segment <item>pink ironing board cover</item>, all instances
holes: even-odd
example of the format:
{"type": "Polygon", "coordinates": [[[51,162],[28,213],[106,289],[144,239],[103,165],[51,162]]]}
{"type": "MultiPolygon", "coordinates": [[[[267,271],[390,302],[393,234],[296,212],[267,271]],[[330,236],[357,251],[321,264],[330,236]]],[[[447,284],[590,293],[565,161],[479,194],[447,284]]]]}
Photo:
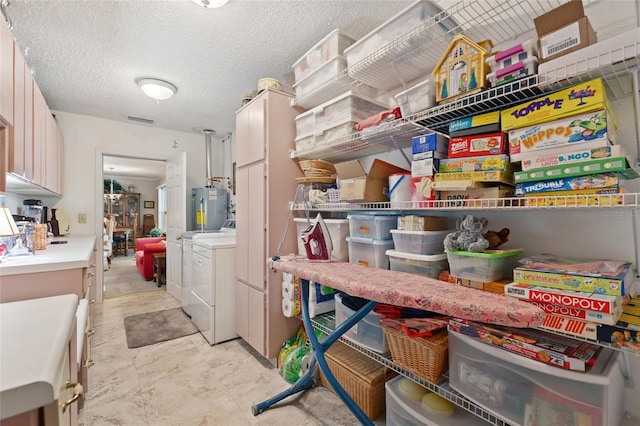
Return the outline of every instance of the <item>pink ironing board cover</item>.
{"type": "Polygon", "coordinates": [[[475,289],[451,284],[431,278],[414,274],[367,267],[361,265],[338,261],[326,262],[311,262],[304,258],[292,256],[285,256],[270,264],[272,269],[293,274],[307,280],[316,282],[347,293],[356,296],[382,303],[431,311],[454,317],[487,323],[523,328],[541,326],[546,315],[543,310],[534,305],[505,296],[475,289]]]}

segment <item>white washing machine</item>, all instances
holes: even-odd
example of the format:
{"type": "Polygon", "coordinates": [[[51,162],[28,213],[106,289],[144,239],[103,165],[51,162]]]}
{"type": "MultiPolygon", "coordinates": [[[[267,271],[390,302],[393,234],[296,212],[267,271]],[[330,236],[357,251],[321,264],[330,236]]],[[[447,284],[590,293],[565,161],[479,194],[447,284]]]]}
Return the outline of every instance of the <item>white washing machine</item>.
{"type": "Polygon", "coordinates": [[[212,345],[238,337],[235,330],[235,235],[227,238],[201,239],[194,240],[192,249],[193,265],[193,286],[191,290],[191,319],[208,342],[212,345]]]}
{"type": "Polygon", "coordinates": [[[181,305],[184,312],[190,317],[192,316],[192,309],[194,302],[191,293],[193,286],[193,258],[192,254],[193,242],[197,240],[224,238],[235,237],[235,220],[230,219],[225,221],[221,229],[217,230],[189,231],[182,234],[182,290],[181,305]]]}

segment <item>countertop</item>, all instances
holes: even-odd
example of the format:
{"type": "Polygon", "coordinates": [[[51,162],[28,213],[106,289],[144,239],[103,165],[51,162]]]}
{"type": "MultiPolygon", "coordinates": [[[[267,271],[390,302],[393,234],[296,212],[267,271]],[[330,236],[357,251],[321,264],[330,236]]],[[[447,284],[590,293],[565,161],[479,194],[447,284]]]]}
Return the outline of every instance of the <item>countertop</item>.
{"type": "Polygon", "coordinates": [[[36,250],[33,255],[10,257],[5,257],[0,264],[0,277],[4,276],[31,273],[46,272],[87,267],[91,258],[96,242],[96,235],[77,235],[79,236],[57,237],[53,241],[67,241],[67,244],[47,244],[45,250],[36,250]]]}
{"type": "Polygon", "coordinates": [[[0,304],[0,419],[7,418],[50,403],[58,398],[61,367],[68,350],[68,343],[73,334],[78,304],[78,296],[69,294],[0,304]]]}

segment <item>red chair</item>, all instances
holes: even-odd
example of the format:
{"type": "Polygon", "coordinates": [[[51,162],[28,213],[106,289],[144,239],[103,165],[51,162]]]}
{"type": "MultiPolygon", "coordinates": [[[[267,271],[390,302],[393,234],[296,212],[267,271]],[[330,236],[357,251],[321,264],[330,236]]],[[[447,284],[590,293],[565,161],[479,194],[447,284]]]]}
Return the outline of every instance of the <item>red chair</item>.
{"type": "Polygon", "coordinates": [[[136,240],[136,246],[135,259],[138,270],[146,281],[152,281],[154,273],[153,269],[154,263],[153,254],[167,251],[165,241],[167,237],[143,237],[136,240]]]}

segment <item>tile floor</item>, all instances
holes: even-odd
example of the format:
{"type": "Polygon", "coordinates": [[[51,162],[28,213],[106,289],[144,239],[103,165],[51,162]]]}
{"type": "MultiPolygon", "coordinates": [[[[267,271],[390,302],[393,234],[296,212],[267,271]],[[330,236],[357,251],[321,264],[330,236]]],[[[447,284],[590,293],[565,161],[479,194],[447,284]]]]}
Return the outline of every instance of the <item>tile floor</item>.
{"type": "Polygon", "coordinates": [[[199,333],[189,336],[136,349],[127,349],[123,318],[127,316],[179,306],[178,302],[162,289],[140,294],[106,299],[103,304],[96,306],[94,323],[96,332],[91,339],[91,357],[96,363],[89,371],[89,387],[85,404],[79,415],[79,424],[90,426],[115,425],[133,426],[206,425],[357,425],[355,418],[329,390],[319,387],[293,397],[291,402],[254,417],[251,412],[252,405],[274,395],[289,386],[263,357],[256,355],[240,338],[211,347],[199,333]]]}
{"type": "Polygon", "coordinates": [[[104,272],[104,282],[106,290],[104,293],[104,299],[131,294],[136,294],[144,292],[158,290],[157,283],[152,281],[145,281],[137,269],[135,259],[132,254],[128,256],[113,256],[110,268],[104,272]]]}

